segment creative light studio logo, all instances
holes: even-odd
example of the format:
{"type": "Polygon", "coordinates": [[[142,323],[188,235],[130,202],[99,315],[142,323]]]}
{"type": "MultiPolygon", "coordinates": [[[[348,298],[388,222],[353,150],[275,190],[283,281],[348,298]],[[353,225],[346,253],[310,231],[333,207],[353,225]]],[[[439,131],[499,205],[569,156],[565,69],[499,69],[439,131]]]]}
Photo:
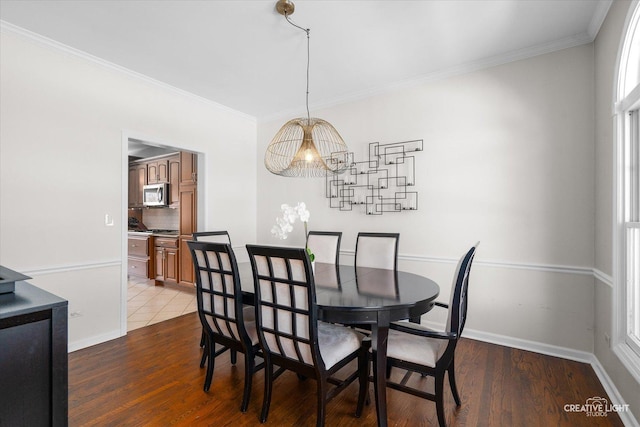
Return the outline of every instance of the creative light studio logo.
{"type": "Polygon", "coordinates": [[[589,417],[605,417],[612,412],[627,412],[629,405],[627,404],[622,405],[610,404],[605,397],[594,397],[588,398],[584,404],[566,404],[563,408],[565,412],[575,412],[584,413],[589,417]]]}

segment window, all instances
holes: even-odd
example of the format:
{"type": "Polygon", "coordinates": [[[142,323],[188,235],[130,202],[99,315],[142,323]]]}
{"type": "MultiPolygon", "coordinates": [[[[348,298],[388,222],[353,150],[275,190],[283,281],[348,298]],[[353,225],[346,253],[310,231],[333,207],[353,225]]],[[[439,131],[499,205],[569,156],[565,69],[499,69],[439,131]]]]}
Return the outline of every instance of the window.
{"type": "Polygon", "coordinates": [[[636,378],[640,380],[640,10],[639,3],[634,3],[622,46],[618,72],[616,112],[617,120],[616,187],[616,220],[614,244],[616,309],[616,324],[614,350],[636,378]]]}

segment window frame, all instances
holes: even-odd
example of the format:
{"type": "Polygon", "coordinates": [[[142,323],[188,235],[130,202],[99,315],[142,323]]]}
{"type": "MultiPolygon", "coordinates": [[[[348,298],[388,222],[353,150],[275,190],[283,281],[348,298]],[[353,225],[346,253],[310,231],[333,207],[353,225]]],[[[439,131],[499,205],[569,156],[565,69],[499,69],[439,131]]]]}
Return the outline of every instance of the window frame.
{"type": "Polygon", "coordinates": [[[638,65],[634,63],[635,68],[628,66],[632,61],[640,61],[637,46],[633,50],[630,43],[640,41],[640,3],[634,1],[629,10],[621,44],[616,77],[614,112],[615,118],[615,134],[616,152],[614,157],[615,189],[614,193],[615,201],[613,244],[613,275],[614,293],[612,347],[614,352],[636,380],[640,383],[640,329],[629,326],[633,322],[636,326],[640,321],[640,303],[637,297],[640,287],[631,288],[629,267],[631,263],[629,257],[629,238],[631,229],[640,230],[638,211],[640,204],[640,195],[636,193],[637,188],[629,189],[630,185],[637,185],[640,173],[640,162],[638,162],[638,152],[640,148],[640,78],[634,77],[634,88],[630,91],[627,71],[637,71],[638,65]],[[632,169],[630,162],[635,162],[632,169]]]}

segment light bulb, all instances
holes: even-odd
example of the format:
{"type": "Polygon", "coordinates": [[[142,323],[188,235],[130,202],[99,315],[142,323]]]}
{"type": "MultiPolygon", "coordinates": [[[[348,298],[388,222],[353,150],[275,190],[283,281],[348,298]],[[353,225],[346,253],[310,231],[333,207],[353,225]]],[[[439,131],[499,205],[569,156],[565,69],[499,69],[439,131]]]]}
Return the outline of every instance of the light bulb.
{"type": "Polygon", "coordinates": [[[313,153],[311,149],[306,149],[305,152],[305,156],[304,154],[305,161],[309,162],[313,161],[314,157],[313,153]]]}

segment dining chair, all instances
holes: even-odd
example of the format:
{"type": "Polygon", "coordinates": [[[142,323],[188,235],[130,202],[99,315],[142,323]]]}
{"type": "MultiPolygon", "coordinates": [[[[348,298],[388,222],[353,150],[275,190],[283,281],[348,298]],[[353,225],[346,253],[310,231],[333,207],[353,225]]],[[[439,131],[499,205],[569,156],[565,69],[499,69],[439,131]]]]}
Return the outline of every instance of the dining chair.
{"type": "Polygon", "coordinates": [[[196,272],[196,293],[199,317],[205,334],[205,350],[208,354],[208,362],[204,390],[209,390],[213,375],[215,359],[228,349],[234,352],[242,352],[245,356],[245,371],[244,388],[241,411],[245,412],[248,406],[251,390],[253,374],[264,366],[264,364],[255,365],[255,356],[261,354],[259,344],[253,307],[242,305],[241,286],[236,258],[230,244],[190,241],[187,243],[191,253],[196,272]],[[216,344],[219,344],[222,348],[216,352],[216,344]]]}
{"type": "Polygon", "coordinates": [[[220,231],[214,231],[196,232],[192,234],[193,241],[201,241],[217,243],[222,243],[231,244],[229,233],[225,229],[220,231]]]}
{"type": "Polygon", "coordinates": [[[436,303],[436,306],[448,308],[448,317],[445,332],[434,331],[413,323],[392,323],[389,331],[387,351],[387,366],[400,368],[408,372],[399,384],[387,378],[387,386],[394,389],[436,402],[437,417],[440,427],[446,427],[444,412],[443,394],[445,373],[448,373],[450,387],[457,406],[462,405],[455,381],[454,359],[456,346],[466,324],[468,286],[471,267],[479,242],[462,256],[457,266],[451,291],[449,304],[436,303]],[[435,383],[435,393],[430,393],[407,385],[408,376],[413,372],[434,377],[435,383]]]}
{"type": "Polygon", "coordinates": [[[342,232],[314,231],[309,231],[307,237],[306,246],[311,250],[315,257],[315,262],[322,263],[339,264],[339,254],[342,232]]]}
{"type": "MultiPolygon", "coordinates": [[[[192,239],[195,241],[202,241],[218,243],[224,243],[231,244],[230,236],[226,230],[222,230],[218,231],[214,231],[196,232],[192,234],[192,239]]],[[[203,352],[200,364],[200,367],[203,368],[206,362],[208,356],[208,352],[206,348],[203,352]]],[[[204,327],[201,336],[200,347],[205,347],[206,343],[206,337],[204,327]]],[[[237,355],[235,350],[231,350],[231,363],[235,364],[237,359],[237,355]]]]}
{"type": "Polygon", "coordinates": [[[399,233],[382,233],[360,232],[357,236],[355,255],[355,267],[369,267],[392,270],[397,270],[399,233]]]}
{"type": "Polygon", "coordinates": [[[324,426],[326,403],[355,380],[359,378],[359,392],[355,417],[361,415],[368,389],[368,351],[371,343],[362,334],[345,327],[318,321],[317,316],[314,278],[310,261],[305,248],[293,248],[247,245],[254,278],[256,319],[259,341],[265,358],[265,389],[260,421],[266,422],[270,405],[273,382],[284,370],[292,370],[300,376],[316,379],[317,385],[317,426],[324,426]],[[336,379],[333,375],[357,358],[358,368],[343,380],[336,379]],[[279,369],[274,373],[274,365],[279,369]],[[335,385],[331,390],[329,384],[335,385]]]}

